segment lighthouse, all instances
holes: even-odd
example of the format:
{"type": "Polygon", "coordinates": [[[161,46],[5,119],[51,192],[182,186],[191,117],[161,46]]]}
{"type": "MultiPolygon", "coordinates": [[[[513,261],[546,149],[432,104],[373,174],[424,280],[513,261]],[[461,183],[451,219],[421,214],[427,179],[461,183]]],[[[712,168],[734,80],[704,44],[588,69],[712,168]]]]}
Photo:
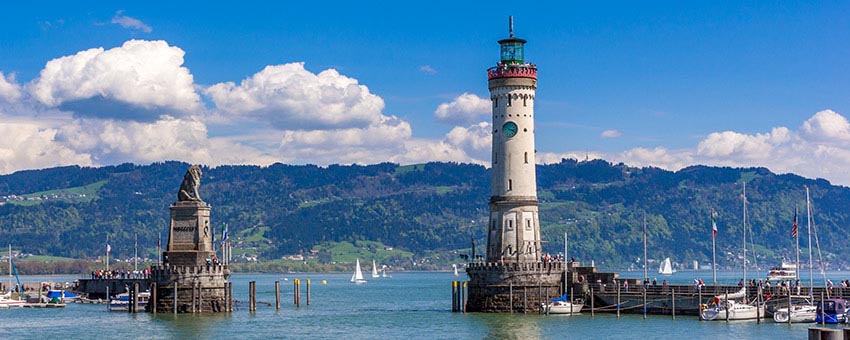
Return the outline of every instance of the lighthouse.
{"type": "Polygon", "coordinates": [[[537,82],[537,70],[534,64],[526,62],[524,52],[526,40],[514,37],[512,16],[509,20],[509,37],[498,41],[500,48],[500,59],[496,66],[487,69],[488,83],[492,105],[492,165],[491,194],[489,202],[490,212],[488,230],[487,262],[514,263],[528,263],[539,262],[541,258],[541,246],[536,187],[535,152],[534,105],[537,82]]]}

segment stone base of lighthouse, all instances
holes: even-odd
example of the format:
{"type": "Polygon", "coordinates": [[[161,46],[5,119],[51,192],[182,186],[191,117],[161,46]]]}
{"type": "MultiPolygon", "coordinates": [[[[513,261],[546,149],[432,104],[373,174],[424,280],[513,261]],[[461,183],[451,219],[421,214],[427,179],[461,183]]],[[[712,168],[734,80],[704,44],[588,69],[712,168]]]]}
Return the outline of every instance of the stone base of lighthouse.
{"type": "Polygon", "coordinates": [[[548,302],[553,298],[563,295],[565,263],[554,262],[550,263],[536,262],[534,263],[470,263],[467,272],[469,278],[466,311],[473,312],[508,313],[524,313],[539,312],[541,303],[548,302]]]}
{"type": "Polygon", "coordinates": [[[193,266],[167,265],[161,266],[152,266],[151,271],[151,281],[156,284],[156,289],[152,294],[148,309],[155,308],[157,313],[173,313],[175,309],[179,313],[202,313],[229,312],[233,310],[230,284],[227,280],[230,274],[228,265],[216,264],[193,266]]]}

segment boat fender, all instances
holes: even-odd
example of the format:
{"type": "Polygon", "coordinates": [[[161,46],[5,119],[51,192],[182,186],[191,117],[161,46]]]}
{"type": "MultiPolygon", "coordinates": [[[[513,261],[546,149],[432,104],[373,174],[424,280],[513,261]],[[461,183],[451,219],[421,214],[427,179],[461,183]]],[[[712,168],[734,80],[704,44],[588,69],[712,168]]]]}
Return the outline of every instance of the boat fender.
{"type": "Polygon", "coordinates": [[[580,283],[584,282],[585,278],[583,275],[579,275],[578,280],[579,284],[580,283]]]}

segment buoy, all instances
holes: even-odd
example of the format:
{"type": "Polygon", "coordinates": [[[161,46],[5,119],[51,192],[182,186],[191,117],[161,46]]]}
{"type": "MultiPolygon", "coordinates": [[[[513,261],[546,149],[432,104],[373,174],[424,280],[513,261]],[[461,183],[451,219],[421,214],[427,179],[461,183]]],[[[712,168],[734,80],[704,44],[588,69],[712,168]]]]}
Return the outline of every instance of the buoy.
{"type": "Polygon", "coordinates": [[[322,280],[322,284],[324,285],[328,282],[326,280],[322,280]]]}

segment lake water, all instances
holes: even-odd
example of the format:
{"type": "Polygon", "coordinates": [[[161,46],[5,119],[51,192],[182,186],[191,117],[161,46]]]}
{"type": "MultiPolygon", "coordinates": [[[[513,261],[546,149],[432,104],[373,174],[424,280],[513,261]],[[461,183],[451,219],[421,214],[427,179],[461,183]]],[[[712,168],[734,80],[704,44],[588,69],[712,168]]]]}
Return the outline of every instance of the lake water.
{"type": "MultiPolygon", "coordinates": [[[[232,276],[236,300],[247,301],[248,281],[257,281],[257,312],[248,312],[246,303],[239,304],[236,312],[211,315],[133,314],[106,311],[106,305],[70,304],[65,309],[22,309],[0,310],[0,339],[137,339],[393,339],[595,339],[600,338],[623,339],[715,339],[719,337],[735,339],[806,339],[810,324],[777,324],[770,322],[703,322],[694,317],[649,316],[645,321],[641,315],[623,315],[618,320],[614,314],[597,314],[592,318],[589,313],[571,316],[546,316],[534,314],[465,314],[451,313],[451,281],[457,279],[451,273],[393,273],[393,278],[375,279],[364,285],[349,284],[350,274],[237,274],[232,276]],[[302,280],[302,306],[298,309],[292,304],[293,281],[296,277],[302,280]],[[274,283],[281,280],[281,311],[274,308],[274,283]],[[306,306],[306,279],[312,280],[311,306],[306,306]]],[[[698,276],[710,282],[711,272],[681,272],[667,278],[673,283],[686,283],[698,276]]],[[[70,277],[22,277],[22,281],[57,281],[74,280],[70,277]]],[[[735,280],[736,273],[718,273],[719,277],[735,280]]],[[[621,273],[623,277],[642,277],[642,272],[621,273]]],[[[835,282],[845,273],[829,273],[835,282]]]]}

